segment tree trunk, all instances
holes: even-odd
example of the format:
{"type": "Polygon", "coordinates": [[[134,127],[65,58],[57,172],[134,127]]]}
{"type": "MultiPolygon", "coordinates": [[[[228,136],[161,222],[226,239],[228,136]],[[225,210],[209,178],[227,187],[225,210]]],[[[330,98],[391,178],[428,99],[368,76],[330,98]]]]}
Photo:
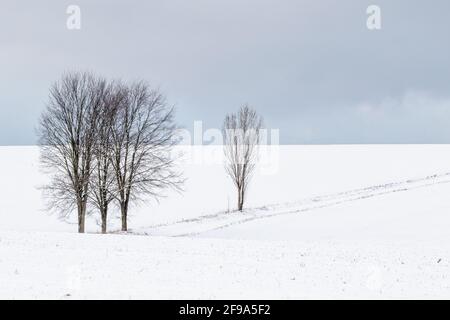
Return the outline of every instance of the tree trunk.
{"type": "Polygon", "coordinates": [[[242,211],[242,193],[240,188],[238,188],[238,211],[242,211]]]}
{"type": "Polygon", "coordinates": [[[101,193],[101,203],[100,208],[102,228],[102,234],[106,234],[107,232],[107,224],[108,206],[107,195],[106,190],[102,190],[101,193]]]}
{"type": "Polygon", "coordinates": [[[243,209],[245,196],[245,191],[244,187],[241,187],[239,193],[239,211],[241,211],[242,213],[243,209]]]}
{"type": "Polygon", "coordinates": [[[121,214],[122,226],[122,230],[123,232],[127,232],[127,207],[126,203],[121,203],[121,214]]]}
{"type": "Polygon", "coordinates": [[[81,203],[79,203],[78,206],[78,233],[84,233],[85,231],[85,212],[81,203]]]}
{"type": "Polygon", "coordinates": [[[79,197],[77,201],[78,217],[78,233],[84,233],[85,231],[85,221],[86,211],[87,199],[83,199],[83,197],[79,197]]]}
{"type": "Polygon", "coordinates": [[[107,210],[108,209],[104,208],[101,213],[102,225],[101,224],[102,234],[106,234],[107,232],[107,210]]]}

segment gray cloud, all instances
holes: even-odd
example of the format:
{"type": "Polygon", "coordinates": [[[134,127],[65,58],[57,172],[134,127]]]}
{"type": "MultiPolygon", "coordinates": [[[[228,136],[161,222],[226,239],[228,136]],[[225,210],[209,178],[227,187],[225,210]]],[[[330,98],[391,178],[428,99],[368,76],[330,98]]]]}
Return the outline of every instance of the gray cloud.
{"type": "Polygon", "coordinates": [[[75,69],[92,70],[109,77],[145,79],[160,87],[177,106],[179,122],[191,129],[194,120],[203,120],[205,128],[219,126],[225,113],[235,109],[244,101],[254,105],[264,116],[268,126],[280,129],[281,143],[444,143],[450,141],[449,117],[450,83],[450,44],[448,40],[450,3],[445,0],[428,1],[302,0],[230,0],[86,1],[38,1],[2,0],[0,14],[0,144],[32,144],[36,142],[34,129],[39,115],[47,100],[48,88],[64,71],[75,69]],[[365,10],[369,4],[378,4],[382,10],[382,31],[367,31],[365,10]],[[65,9],[70,4],[80,5],[82,12],[82,30],[67,31],[65,9]]]}

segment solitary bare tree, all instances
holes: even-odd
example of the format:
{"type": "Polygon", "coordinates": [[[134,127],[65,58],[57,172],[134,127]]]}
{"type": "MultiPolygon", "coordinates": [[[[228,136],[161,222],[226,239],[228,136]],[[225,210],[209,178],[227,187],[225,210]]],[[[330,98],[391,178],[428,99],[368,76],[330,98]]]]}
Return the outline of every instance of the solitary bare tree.
{"type": "Polygon", "coordinates": [[[89,181],[93,168],[92,164],[94,144],[96,140],[97,128],[99,117],[99,108],[102,103],[106,82],[88,73],[69,73],[51,87],[49,102],[41,117],[39,129],[41,152],[41,163],[51,174],[51,181],[43,188],[47,192],[50,207],[58,211],[63,216],[68,216],[76,207],[78,222],[78,232],[83,233],[85,229],[85,221],[89,189],[89,181]]]}
{"type": "Polygon", "coordinates": [[[110,203],[117,197],[117,191],[116,180],[112,164],[113,154],[114,149],[113,146],[112,132],[114,123],[117,119],[117,114],[121,104],[125,102],[125,91],[121,85],[110,83],[104,92],[102,102],[99,109],[99,119],[97,123],[97,133],[95,142],[93,148],[94,171],[90,180],[91,185],[90,190],[90,202],[99,210],[101,218],[101,229],[104,234],[107,232],[107,227],[108,211],[110,203]]]}
{"type": "Polygon", "coordinates": [[[175,159],[171,152],[172,148],[177,141],[176,132],[176,127],[173,120],[175,110],[168,106],[163,95],[156,90],[151,90],[148,85],[143,82],[139,82],[126,87],[126,95],[124,103],[120,104],[116,120],[113,125],[112,133],[113,157],[112,164],[115,174],[118,194],[117,198],[121,212],[122,231],[127,231],[128,209],[131,201],[140,199],[146,196],[160,197],[163,190],[169,188],[179,189],[183,181],[180,175],[175,169],[174,163],[175,159]]]}
{"type": "Polygon", "coordinates": [[[224,121],[223,128],[225,163],[226,172],[232,180],[237,189],[238,196],[237,199],[237,207],[239,211],[243,210],[246,193],[250,179],[254,170],[257,158],[257,148],[260,142],[260,132],[262,125],[262,118],[251,108],[247,105],[242,106],[237,114],[231,114],[227,115],[224,121]]]}

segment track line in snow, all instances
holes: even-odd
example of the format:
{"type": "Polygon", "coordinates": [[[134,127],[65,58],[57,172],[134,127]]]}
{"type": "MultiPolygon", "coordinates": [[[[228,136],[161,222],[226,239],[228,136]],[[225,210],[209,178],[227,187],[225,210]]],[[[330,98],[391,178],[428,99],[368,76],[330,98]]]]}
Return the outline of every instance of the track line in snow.
{"type": "Polygon", "coordinates": [[[172,223],[160,224],[134,230],[131,233],[143,235],[157,235],[177,237],[191,236],[195,236],[205,232],[213,231],[248,222],[287,214],[292,214],[306,212],[313,210],[334,206],[348,202],[356,201],[399,192],[404,192],[419,188],[423,188],[445,183],[450,183],[450,173],[437,174],[415,179],[410,179],[402,181],[383,184],[309,198],[292,203],[276,204],[246,209],[242,212],[221,212],[178,221],[172,223]]]}

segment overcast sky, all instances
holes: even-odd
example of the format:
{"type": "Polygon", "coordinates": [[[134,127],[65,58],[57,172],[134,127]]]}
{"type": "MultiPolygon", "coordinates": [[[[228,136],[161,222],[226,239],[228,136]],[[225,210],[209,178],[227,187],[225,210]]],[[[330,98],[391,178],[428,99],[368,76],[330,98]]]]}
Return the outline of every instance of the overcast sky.
{"type": "Polygon", "coordinates": [[[242,103],[250,103],[262,114],[268,127],[280,129],[281,143],[288,144],[379,143],[450,143],[450,0],[371,0],[198,0],[100,1],[96,0],[44,1],[0,0],[0,145],[36,144],[35,128],[38,118],[47,100],[49,86],[67,70],[90,70],[107,77],[129,80],[143,79],[160,88],[177,108],[177,121],[192,130],[194,120],[203,120],[205,129],[220,126],[225,113],[236,110],[242,103]],[[366,28],[366,9],[371,3],[381,7],[382,30],[371,31],[366,28]],[[68,30],[66,9],[71,3],[81,7],[81,30],[68,30]]]}

